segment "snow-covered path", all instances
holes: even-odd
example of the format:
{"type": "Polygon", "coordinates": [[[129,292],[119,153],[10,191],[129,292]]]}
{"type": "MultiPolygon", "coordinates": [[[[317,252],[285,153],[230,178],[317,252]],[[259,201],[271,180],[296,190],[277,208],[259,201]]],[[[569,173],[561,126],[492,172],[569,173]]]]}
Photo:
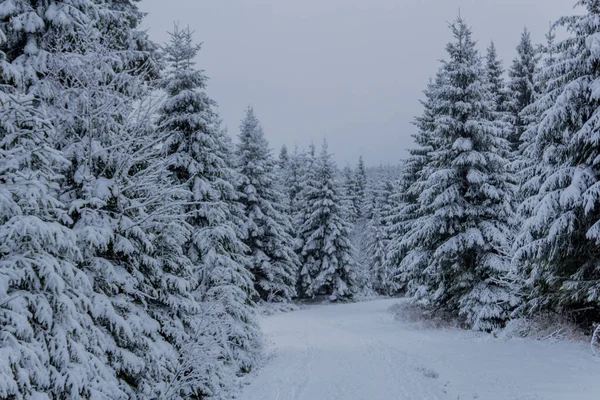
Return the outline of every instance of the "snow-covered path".
{"type": "Polygon", "coordinates": [[[408,400],[431,399],[466,400],[471,399],[494,400],[600,400],[600,360],[591,355],[588,347],[581,343],[494,339],[492,336],[451,329],[425,329],[413,324],[397,320],[388,309],[399,300],[386,299],[360,303],[316,306],[298,311],[263,318],[262,324],[274,350],[273,358],[241,393],[240,400],[408,400]]]}

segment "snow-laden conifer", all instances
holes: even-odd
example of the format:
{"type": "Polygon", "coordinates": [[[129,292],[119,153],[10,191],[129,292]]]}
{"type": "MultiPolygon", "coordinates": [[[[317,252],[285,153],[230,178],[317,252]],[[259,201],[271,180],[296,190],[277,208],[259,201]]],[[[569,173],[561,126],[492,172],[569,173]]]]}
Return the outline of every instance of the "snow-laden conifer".
{"type": "Polygon", "coordinates": [[[312,167],[305,170],[306,175],[304,179],[306,183],[303,188],[300,199],[303,205],[303,210],[299,217],[298,237],[300,241],[300,250],[299,254],[301,267],[300,282],[301,294],[308,297],[313,297],[319,295],[328,295],[331,300],[340,301],[351,299],[357,290],[356,281],[355,261],[353,257],[353,249],[349,239],[350,229],[349,224],[345,221],[340,192],[336,178],[336,169],[328,150],[325,142],[317,159],[311,158],[312,167]]]}
{"type": "Polygon", "coordinates": [[[245,208],[245,243],[250,250],[251,266],[255,288],[262,300],[273,302],[290,301],[296,294],[295,289],[298,265],[298,260],[294,250],[294,243],[291,235],[292,227],[290,219],[285,213],[285,202],[283,193],[279,191],[275,169],[275,161],[272,156],[261,126],[252,108],[248,108],[240,126],[239,141],[237,148],[237,162],[240,179],[238,186],[240,193],[240,200],[245,208]]]}
{"type": "Polygon", "coordinates": [[[524,109],[534,102],[536,89],[534,82],[538,59],[538,53],[531,40],[531,34],[526,28],[522,33],[520,42],[517,48],[517,54],[508,72],[509,78],[508,86],[509,98],[507,108],[512,117],[511,120],[512,129],[508,138],[511,144],[512,150],[517,157],[522,141],[521,137],[527,126],[527,120],[522,114],[524,109]]]}
{"type": "Polygon", "coordinates": [[[531,193],[519,210],[521,214],[528,217],[517,240],[515,260],[527,281],[524,290],[528,300],[527,309],[532,312],[542,309],[562,310],[581,309],[597,313],[600,276],[597,261],[599,234],[598,194],[600,185],[597,178],[598,108],[598,83],[600,79],[597,68],[600,57],[598,38],[600,34],[600,12],[598,0],[581,0],[576,4],[585,9],[585,14],[561,18],[556,25],[566,28],[569,36],[552,47],[553,61],[546,63],[540,74],[540,80],[545,82],[545,91],[532,106],[537,112],[538,120],[525,134],[528,151],[538,168],[524,185],[531,193]]]}
{"type": "MultiPolygon", "coordinates": [[[[214,101],[205,92],[206,78],[203,73],[195,68],[194,58],[200,48],[193,43],[192,31],[176,28],[171,35],[171,41],[165,48],[165,57],[169,67],[163,86],[167,96],[160,110],[159,130],[169,136],[161,146],[167,157],[166,164],[174,184],[185,184],[189,192],[189,204],[185,209],[191,232],[190,240],[185,244],[185,254],[191,260],[198,285],[195,291],[196,298],[204,306],[204,322],[209,325],[207,334],[217,339],[225,351],[217,358],[236,373],[252,369],[256,363],[260,342],[260,336],[251,299],[255,294],[249,269],[248,248],[243,242],[244,213],[236,186],[239,177],[233,167],[234,154],[231,150],[232,143],[221,128],[214,101]]],[[[225,378],[219,368],[213,368],[211,386],[199,387],[197,395],[207,395],[206,391],[215,391],[225,378]]]]}
{"type": "Polygon", "coordinates": [[[464,317],[468,326],[480,330],[492,330],[508,318],[510,294],[502,279],[509,269],[507,253],[511,234],[509,221],[512,216],[510,178],[505,169],[508,144],[492,118],[496,106],[485,78],[485,71],[475,46],[470,29],[460,17],[450,26],[455,40],[447,45],[449,59],[443,62],[441,69],[441,83],[435,87],[433,95],[433,148],[428,157],[427,172],[418,201],[422,215],[408,234],[414,246],[402,262],[404,269],[422,269],[428,288],[424,301],[458,313],[464,317]]]}
{"type": "Polygon", "coordinates": [[[356,219],[359,220],[365,217],[365,206],[367,186],[368,184],[367,179],[367,175],[365,166],[362,155],[360,157],[355,171],[354,182],[355,185],[354,190],[354,194],[352,198],[353,204],[353,209],[356,210],[356,219]]]}
{"type": "Polygon", "coordinates": [[[436,88],[442,84],[442,75],[438,74],[435,80],[430,81],[424,92],[425,98],[421,103],[424,109],[422,115],[416,118],[413,123],[417,128],[417,133],[412,136],[417,146],[409,150],[409,157],[400,167],[400,171],[397,188],[393,196],[393,207],[387,221],[390,240],[387,247],[386,262],[386,268],[391,271],[394,281],[404,286],[409,297],[422,298],[428,297],[428,293],[432,288],[428,286],[424,271],[428,264],[428,252],[411,252],[412,261],[404,260],[410,250],[414,250],[418,243],[418,236],[414,242],[410,233],[412,229],[418,232],[416,222],[422,215],[419,197],[423,190],[423,186],[429,172],[427,168],[431,159],[430,154],[433,150],[433,133],[435,129],[434,113],[435,95],[436,88]]]}
{"type": "Polygon", "coordinates": [[[58,132],[57,145],[71,163],[63,172],[65,176],[61,198],[67,205],[82,257],[78,265],[92,281],[94,295],[90,313],[104,337],[101,344],[109,365],[119,379],[119,387],[131,398],[154,396],[159,393],[172,365],[177,362],[177,350],[163,337],[159,315],[153,313],[151,304],[159,293],[154,283],[161,279],[162,271],[157,259],[152,230],[147,224],[151,221],[150,207],[158,201],[149,201],[149,190],[144,191],[140,186],[145,169],[148,146],[146,134],[130,123],[137,103],[145,94],[143,78],[126,66],[128,60],[120,57],[127,49],[116,50],[119,46],[109,32],[102,32],[86,25],[78,31],[79,42],[64,45],[66,50],[52,55],[52,66],[39,85],[50,98],[58,132]]]}
{"type": "Polygon", "coordinates": [[[367,226],[366,241],[367,265],[369,273],[369,285],[375,292],[386,295],[394,294],[399,288],[397,280],[394,274],[395,270],[387,260],[388,252],[388,248],[391,238],[390,223],[395,201],[395,189],[392,178],[389,171],[379,171],[379,172],[372,195],[373,196],[372,215],[367,226]]]}
{"type": "Polygon", "coordinates": [[[33,97],[9,93],[8,87],[0,90],[0,216],[0,396],[4,398],[66,398],[81,399],[93,397],[126,398],[126,393],[119,388],[115,372],[108,364],[106,346],[111,346],[110,341],[93,319],[94,309],[98,306],[89,277],[78,267],[81,257],[75,233],[66,226],[72,223],[66,207],[59,199],[61,177],[57,171],[68,163],[61,153],[51,147],[53,132],[52,124],[33,104],[33,97]]]}

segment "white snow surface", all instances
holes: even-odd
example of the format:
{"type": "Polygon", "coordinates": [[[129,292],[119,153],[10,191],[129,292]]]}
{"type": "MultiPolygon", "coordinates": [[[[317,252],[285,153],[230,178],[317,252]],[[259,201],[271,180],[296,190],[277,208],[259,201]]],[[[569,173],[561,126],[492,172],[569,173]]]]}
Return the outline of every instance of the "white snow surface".
{"type": "Polygon", "coordinates": [[[271,343],[273,354],[269,362],[253,376],[251,382],[241,393],[240,400],[401,400],[435,399],[464,400],[473,399],[494,400],[596,400],[600,398],[600,358],[594,356],[587,345],[581,342],[541,341],[530,339],[498,339],[486,334],[447,328],[436,329],[424,327],[423,323],[412,323],[397,317],[389,308],[403,301],[396,299],[380,299],[361,303],[310,306],[299,311],[263,317],[261,324],[271,343]]]}

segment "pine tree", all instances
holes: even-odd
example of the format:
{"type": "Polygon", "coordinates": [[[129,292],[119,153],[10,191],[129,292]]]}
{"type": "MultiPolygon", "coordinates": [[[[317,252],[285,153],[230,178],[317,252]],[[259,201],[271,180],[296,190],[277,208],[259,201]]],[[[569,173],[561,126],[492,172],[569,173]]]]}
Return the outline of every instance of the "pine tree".
{"type": "Polygon", "coordinates": [[[527,122],[522,113],[524,109],[533,103],[535,95],[534,77],[536,70],[538,58],[537,52],[531,41],[531,36],[529,31],[525,29],[522,34],[520,43],[517,47],[517,57],[513,60],[513,64],[509,70],[509,92],[511,100],[509,102],[508,109],[512,116],[512,131],[509,138],[513,152],[518,152],[522,142],[521,137],[527,126],[527,122]]]}
{"type": "Polygon", "coordinates": [[[302,212],[299,216],[299,224],[298,237],[300,241],[300,249],[299,254],[301,267],[299,284],[303,295],[310,298],[320,295],[328,295],[331,300],[336,301],[351,299],[356,291],[356,281],[355,262],[353,258],[353,250],[349,239],[350,227],[343,217],[344,213],[340,194],[336,179],[336,169],[325,142],[318,159],[309,161],[312,166],[305,169],[304,185],[300,198],[302,205],[302,212]]]}
{"type": "Polygon", "coordinates": [[[545,90],[532,107],[537,112],[538,120],[525,134],[528,153],[539,167],[524,186],[532,193],[520,208],[520,214],[528,217],[517,239],[515,259],[526,281],[524,291],[527,298],[526,309],[531,312],[550,309],[558,312],[579,309],[587,310],[574,315],[578,321],[584,322],[588,315],[597,317],[600,282],[598,263],[599,224],[597,164],[598,122],[598,104],[596,84],[598,73],[596,65],[600,56],[595,38],[599,35],[600,5],[597,0],[580,0],[577,4],[588,11],[585,15],[562,17],[556,25],[565,28],[570,36],[552,47],[549,52],[554,55],[551,62],[546,63],[540,74],[545,90]]]}
{"type": "Polygon", "coordinates": [[[487,50],[485,63],[486,75],[490,88],[491,93],[495,100],[496,107],[495,111],[499,114],[498,119],[506,119],[505,113],[506,115],[508,107],[508,98],[506,85],[504,81],[504,69],[501,60],[498,59],[496,47],[493,41],[491,43],[487,50]]]}
{"type": "Polygon", "coordinates": [[[351,223],[355,223],[358,218],[359,213],[359,209],[357,208],[356,193],[356,184],[355,175],[350,167],[347,164],[342,171],[342,195],[345,208],[347,211],[346,220],[351,223]]]}
{"type": "Polygon", "coordinates": [[[126,394],[119,389],[114,371],[107,365],[107,353],[103,350],[105,336],[97,327],[91,315],[97,305],[88,276],[76,266],[80,259],[75,233],[64,225],[71,223],[66,207],[59,199],[61,176],[56,172],[67,162],[61,153],[50,146],[53,129],[51,124],[33,104],[33,97],[8,94],[8,87],[0,91],[0,247],[0,334],[0,396],[4,398],[69,398],[77,399],[95,397],[125,398],[126,394]]]}
{"type": "Polygon", "coordinates": [[[250,248],[251,262],[251,271],[254,278],[255,289],[263,300],[271,302],[281,302],[290,301],[296,294],[295,289],[298,260],[293,248],[294,244],[290,234],[292,230],[291,221],[285,213],[284,196],[278,189],[275,171],[275,161],[273,160],[260,124],[254,113],[252,108],[248,108],[244,119],[241,123],[237,153],[238,170],[242,179],[238,184],[242,203],[245,207],[246,223],[246,232],[245,244],[250,248]]]}
{"type": "Polygon", "coordinates": [[[515,172],[518,188],[515,198],[517,205],[519,224],[530,216],[522,205],[525,199],[538,193],[543,182],[543,176],[547,171],[537,160],[535,145],[537,133],[537,127],[544,113],[556,99],[556,92],[546,97],[546,93],[550,94],[548,87],[550,77],[544,72],[554,64],[556,51],[554,27],[552,24],[546,35],[546,44],[538,50],[541,61],[541,68],[536,68],[534,76],[535,101],[523,109],[520,115],[525,124],[524,131],[521,137],[522,144],[516,158],[511,164],[511,170],[515,172]]]}
{"type": "Polygon", "coordinates": [[[440,85],[435,88],[433,108],[434,126],[433,151],[429,153],[427,169],[431,172],[426,174],[422,192],[419,196],[419,206],[423,215],[415,223],[415,227],[409,234],[415,246],[403,260],[403,268],[420,270],[423,259],[428,261],[423,273],[428,287],[426,302],[450,311],[459,312],[465,319],[467,325],[477,330],[493,330],[508,318],[510,295],[502,280],[509,269],[507,253],[511,231],[508,223],[512,216],[510,179],[505,170],[506,160],[503,156],[508,154],[508,144],[493,121],[495,103],[486,81],[484,67],[475,47],[471,31],[462,19],[458,19],[450,26],[455,40],[447,45],[449,60],[442,63],[441,72],[444,76],[440,85]]]}
{"type": "Polygon", "coordinates": [[[364,157],[360,156],[355,173],[355,177],[354,182],[355,183],[354,194],[352,198],[353,202],[353,209],[356,210],[356,219],[359,220],[364,217],[365,211],[364,209],[366,197],[367,181],[367,176],[363,158],[364,157]]]}
{"type": "Polygon", "coordinates": [[[291,154],[287,151],[287,147],[283,146],[280,155],[278,173],[278,185],[285,196],[284,203],[286,206],[286,211],[293,221],[297,206],[296,202],[298,194],[301,189],[301,183],[302,155],[298,153],[298,147],[293,148],[295,153],[291,154]],[[285,147],[286,151],[282,151],[285,147]]]}
{"type": "Polygon", "coordinates": [[[388,248],[391,238],[391,232],[390,227],[392,212],[394,209],[394,197],[395,189],[389,171],[380,171],[377,181],[376,187],[373,191],[373,200],[372,217],[368,225],[366,251],[368,257],[369,279],[369,284],[376,293],[387,295],[393,295],[399,288],[398,283],[394,278],[393,273],[395,269],[391,268],[387,260],[388,252],[388,248]]]}
{"type": "Polygon", "coordinates": [[[0,44],[0,50],[6,54],[6,61],[12,68],[4,70],[0,79],[5,83],[14,84],[28,91],[33,90],[42,94],[46,89],[37,85],[53,66],[52,59],[55,54],[72,51],[73,47],[79,47],[78,42],[87,40],[83,27],[100,33],[97,38],[103,46],[118,50],[128,49],[127,53],[122,51],[118,60],[113,58],[113,70],[124,69],[143,71],[149,77],[158,75],[158,63],[154,60],[155,46],[149,39],[146,32],[139,29],[143,15],[134,3],[138,0],[110,0],[103,2],[97,2],[90,0],[70,0],[41,2],[32,0],[11,0],[5,4],[0,15],[0,26],[4,29],[7,40],[0,44]]]}
{"type": "Polygon", "coordinates": [[[280,150],[280,151],[275,170],[277,180],[277,184],[279,189],[284,195],[283,201],[287,212],[289,216],[290,213],[291,204],[288,186],[290,183],[292,162],[292,158],[289,153],[287,146],[283,145],[280,150]]]}
{"type": "MultiPolygon", "coordinates": [[[[167,296],[160,286],[165,277],[155,246],[161,243],[153,233],[155,198],[166,192],[155,190],[153,175],[148,169],[148,159],[140,161],[140,151],[148,158],[148,148],[131,122],[131,114],[144,91],[141,77],[148,79],[146,63],[152,56],[152,45],[143,33],[135,30],[141,14],[128,2],[94,4],[86,1],[44,2],[16,1],[2,17],[8,30],[7,39],[2,45],[9,49],[10,57],[3,57],[3,81],[37,94],[36,104],[52,113],[57,135],[46,139],[46,145],[57,147],[69,161],[63,171],[60,200],[66,204],[69,216],[60,221],[72,230],[80,255],[75,264],[89,279],[90,301],[83,312],[88,316],[89,345],[106,370],[101,371],[92,363],[85,366],[78,376],[98,384],[82,390],[78,382],[67,382],[59,375],[51,383],[56,397],[83,398],[103,396],[114,398],[145,398],[159,395],[177,360],[177,350],[163,340],[166,329],[161,325],[168,313],[180,311],[173,301],[176,297],[167,296]],[[30,20],[29,24],[9,23],[24,19],[30,20]],[[153,194],[149,194],[148,186],[153,186],[153,194]]],[[[168,228],[162,225],[160,231],[166,233],[168,228]]]]}
{"type": "Polygon", "coordinates": [[[159,293],[154,284],[162,279],[162,271],[155,252],[150,211],[149,194],[140,189],[140,181],[145,173],[141,154],[147,153],[145,133],[130,125],[131,114],[146,92],[141,79],[117,61],[126,50],[119,51],[106,44],[107,37],[99,38],[99,31],[89,27],[82,27],[78,34],[79,41],[66,52],[53,54],[52,65],[40,86],[49,87],[48,93],[53,93],[52,108],[59,131],[57,144],[71,163],[64,171],[63,194],[61,198],[69,207],[69,214],[82,256],[78,266],[92,280],[94,297],[91,314],[98,327],[104,334],[102,350],[107,354],[108,363],[119,378],[120,388],[131,398],[157,396],[163,383],[169,379],[171,365],[177,362],[177,352],[164,338],[160,323],[153,311],[154,300],[159,293]]]}
{"type": "Polygon", "coordinates": [[[280,150],[278,163],[278,167],[280,171],[284,171],[288,169],[289,168],[290,160],[290,156],[288,151],[287,146],[283,145],[280,150]]]}
{"type": "MultiPolygon", "coordinates": [[[[315,175],[316,153],[315,144],[311,143],[308,150],[300,153],[295,158],[297,161],[297,191],[294,197],[294,207],[292,208],[294,228],[296,233],[297,239],[300,239],[300,227],[309,216],[311,209],[311,204],[304,200],[306,193],[312,191],[316,183],[315,175]]],[[[300,253],[302,244],[297,243],[296,253],[300,253]]]]}
{"type": "Polygon", "coordinates": [[[393,207],[388,218],[388,228],[390,241],[387,247],[386,268],[391,271],[393,282],[397,282],[397,286],[405,286],[407,296],[417,298],[428,298],[432,288],[428,287],[424,271],[428,265],[427,252],[418,253],[412,251],[411,256],[415,258],[410,262],[405,259],[409,251],[415,249],[420,242],[417,235],[414,242],[410,231],[418,232],[418,227],[416,223],[422,215],[419,198],[424,188],[424,184],[429,172],[426,167],[430,164],[430,154],[433,150],[433,139],[435,128],[435,117],[434,110],[437,88],[443,84],[443,74],[437,74],[436,79],[429,82],[428,87],[424,90],[425,100],[421,101],[424,110],[421,116],[416,118],[413,123],[417,128],[417,132],[413,137],[417,147],[409,150],[409,157],[401,166],[401,171],[397,188],[392,197],[393,207]]]}
{"type": "MultiPolygon", "coordinates": [[[[186,210],[187,222],[192,230],[190,240],[185,246],[185,253],[192,263],[199,284],[195,291],[197,299],[203,304],[207,314],[204,318],[211,324],[208,334],[218,339],[225,351],[219,359],[237,372],[253,369],[258,356],[260,336],[251,300],[254,295],[252,277],[247,268],[250,264],[246,253],[249,249],[243,242],[244,215],[236,185],[239,178],[232,166],[231,142],[221,129],[214,102],[205,93],[206,78],[202,72],[195,69],[193,61],[199,49],[193,42],[192,33],[189,29],[180,29],[176,27],[164,51],[169,70],[163,84],[167,97],[160,111],[159,130],[170,135],[162,145],[167,158],[167,166],[173,182],[187,185],[190,194],[189,205],[186,210]]],[[[222,377],[217,369],[212,384],[218,386],[222,377]]],[[[216,388],[198,387],[195,396],[207,395],[201,391],[216,388]]]]}

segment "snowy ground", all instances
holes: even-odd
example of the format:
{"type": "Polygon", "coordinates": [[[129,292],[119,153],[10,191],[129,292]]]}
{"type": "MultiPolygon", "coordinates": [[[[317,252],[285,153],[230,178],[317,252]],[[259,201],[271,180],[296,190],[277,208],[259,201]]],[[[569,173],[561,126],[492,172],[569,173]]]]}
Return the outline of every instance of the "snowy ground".
{"type": "Polygon", "coordinates": [[[405,400],[431,399],[466,400],[470,399],[495,400],[600,400],[600,359],[594,357],[585,343],[556,342],[515,339],[496,339],[492,336],[451,329],[425,329],[416,324],[397,320],[389,308],[400,300],[385,299],[352,304],[314,306],[295,312],[264,317],[262,325],[271,343],[274,354],[272,360],[252,378],[251,384],[244,388],[239,400],[405,400]]]}

